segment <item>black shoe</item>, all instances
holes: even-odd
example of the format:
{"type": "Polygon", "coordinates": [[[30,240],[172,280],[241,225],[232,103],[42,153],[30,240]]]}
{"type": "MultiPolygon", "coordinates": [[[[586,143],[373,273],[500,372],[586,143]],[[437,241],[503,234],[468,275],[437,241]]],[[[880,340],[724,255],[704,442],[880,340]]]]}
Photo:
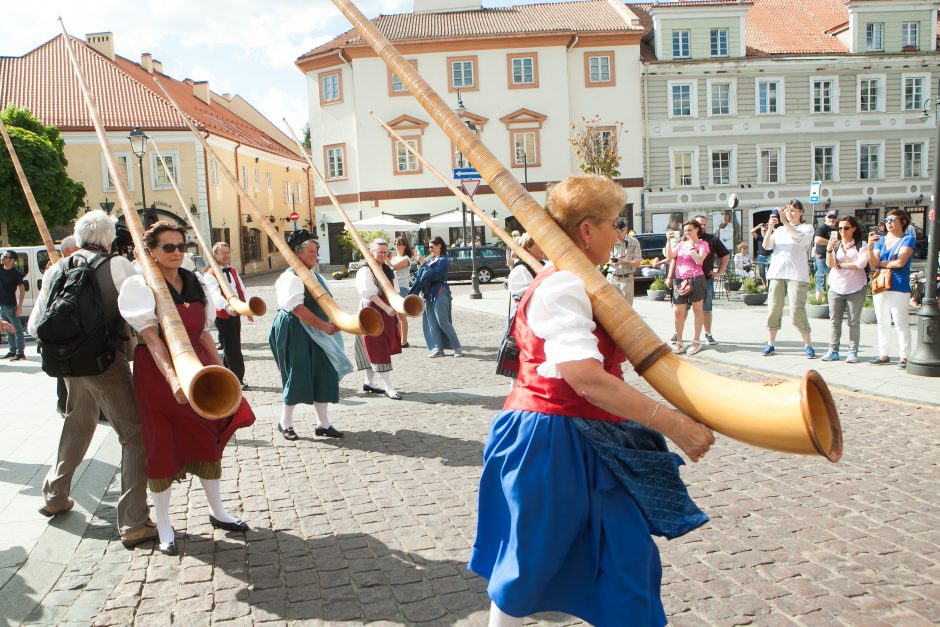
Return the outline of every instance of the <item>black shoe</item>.
{"type": "Polygon", "coordinates": [[[16,355],[9,361],[13,362],[21,360],[25,360],[27,359],[25,355],[26,354],[20,353],[16,355]]]}
{"type": "Polygon", "coordinates": [[[220,521],[210,514],[209,517],[209,521],[213,528],[233,532],[246,532],[249,530],[249,526],[242,520],[238,519],[234,522],[229,523],[220,521]]]}
{"type": "Polygon", "coordinates": [[[10,351],[1,358],[4,359],[8,359],[16,356],[16,353],[12,351],[10,351]]]}
{"type": "Polygon", "coordinates": [[[174,541],[165,546],[161,544],[158,544],[158,548],[161,553],[165,555],[172,556],[177,556],[179,553],[174,541]]]}
{"type": "Polygon", "coordinates": [[[385,394],[388,398],[389,398],[393,400],[402,400],[402,395],[398,392],[390,393],[386,389],[385,394]]]}
{"type": "Polygon", "coordinates": [[[364,384],[362,388],[364,392],[378,394],[385,394],[385,390],[366,384],[364,384]]]}
{"type": "Polygon", "coordinates": [[[410,344],[407,342],[405,342],[401,344],[401,348],[406,348],[410,347],[410,344]]]}
{"type": "Polygon", "coordinates": [[[242,390],[249,390],[250,388],[249,384],[243,383],[241,385],[242,390]]]}
{"type": "Polygon", "coordinates": [[[279,431],[285,439],[291,441],[295,441],[299,439],[299,437],[291,426],[285,429],[278,424],[277,427],[279,431]]]}
{"type": "Polygon", "coordinates": [[[323,436],[335,438],[342,438],[344,434],[336,429],[332,424],[329,428],[315,427],[315,436],[323,436]]]}

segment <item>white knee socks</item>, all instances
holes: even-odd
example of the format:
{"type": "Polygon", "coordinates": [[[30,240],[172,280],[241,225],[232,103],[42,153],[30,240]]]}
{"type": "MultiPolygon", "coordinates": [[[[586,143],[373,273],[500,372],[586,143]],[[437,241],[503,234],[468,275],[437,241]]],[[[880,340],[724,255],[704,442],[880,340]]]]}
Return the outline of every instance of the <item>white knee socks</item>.
{"type": "Polygon", "coordinates": [[[324,429],[327,429],[332,425],[328,417],[328,403],[314,403],[313,406],[316,414],[317,422],[317,426],[324,429]]]}
{"type": "Polygon", "coordinates": [[[292,416],[296,405],[291,405],[283,404],[282,407],[282,414],[279,423],[281,428],[285,430],[292,427],[292,416]]]}
{"type": "Polygon", "coordinates": [[[367,368],[364,370],[365,384],[371,387],[374,387],[374,372],[372,368],[367,368]]]}
{"type": "Polygon", "coordinates": [[[386,371],[384,372],[380,372],[379,374],[384,384],[386,392],[389,394],[395,394],[396,392],[391,380],[390,371],[386,371]]]}
{"type": "Polygon", "coordinates": [[[499,609],[495,603],[491,602],[491,608],[489,618],[488,627],[520,627],[524,622],[524,617],[519,618],[510,616],[499,609]]]}
{"type": "Polygon", "coordinates": [[[220,481],[217,479],[204,479],[200,477],[200,481],[207,498],[210,511],[213,517],[224,523],[233,523],[238,520],[227,512],[222,502],[220,487],[220,481]]]}
{"type": "Polygon", "coordinates": [[[154,505],[158,533],[160,545],[164,548],[175,541],[175,534],[170,521],[169,512],[169,507],[172,489],[171,487],[161,492],[150,492],[154,505]]]}

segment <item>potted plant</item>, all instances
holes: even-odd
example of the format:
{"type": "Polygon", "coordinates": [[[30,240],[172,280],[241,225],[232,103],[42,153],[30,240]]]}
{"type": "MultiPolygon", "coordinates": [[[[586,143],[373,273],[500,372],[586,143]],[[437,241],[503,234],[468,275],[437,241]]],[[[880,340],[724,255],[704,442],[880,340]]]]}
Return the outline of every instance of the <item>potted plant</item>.
{"type": "Polygon", "coordinates": [[[332,272],[332,277],[336,280],[340,280],[349,276],[349,269],[345,267],[340,270],[332,272]]]}
{"type": "Polygon", "coordinates": [[[755,278],[749,278],[743,281],[743,301],[748,305],[756,306],[765,304],[768,296],[766,288],[755,278]]]}
{"type": "Polygon", "coordinates": [[[741,277],[736,273],[734,269],[729,267],[724,276],[725,288],[730,292],[738,292],[742,287],[743,283],[741,277]]]}
{"type": "Polygon", "coordinates": [[[829,319],[830,318],[827,292],[823,291],[821,295],[818,299],[811,285],[811,291],[808,298],[806,308],[807,318],[829,319]]]}
{"type": "Polygon", "coordinates": [[[861,322],[867,324],[875,324],[877,321],[872,298],[869,292],[866,298],[860,317],[861,322]]]}
{"type": "Polygon", "coordinates": [[[657,277],[650,285],[647,291],[647,296],[653,300],[661,301],[665,300],[667,294],[667,290],[664,279],[661,277],[657,277]]]}

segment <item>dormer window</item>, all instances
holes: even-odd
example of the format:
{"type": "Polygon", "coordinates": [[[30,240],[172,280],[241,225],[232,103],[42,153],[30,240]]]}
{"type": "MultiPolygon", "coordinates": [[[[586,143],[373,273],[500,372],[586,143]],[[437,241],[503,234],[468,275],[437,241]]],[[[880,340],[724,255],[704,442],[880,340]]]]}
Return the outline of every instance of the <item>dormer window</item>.
{"type": "Polygon", "coordinates": [[[918,32],[919,22],[906,22],[901,24],[901,43],[902,49],[918,49],[918,32]]]}
{"type": "Polygon", "coordinates": [[[680,30],[678,31],[673,31],[673,37],[672,41],[673,49],[673,58],[690,58],[690,32],[687,30],[680,30]]]}
{"type": "Polygon", "coordinates": [[[866,52],[883,52],[884,50],[883,39],[884,23],[868,23],[866,26],[866,52]]]}
{"type": "Polygon", "coordinates": [[[728,29],[711,29],[710,33],[711,51],[711,57],[728,57],[728,29]]]}

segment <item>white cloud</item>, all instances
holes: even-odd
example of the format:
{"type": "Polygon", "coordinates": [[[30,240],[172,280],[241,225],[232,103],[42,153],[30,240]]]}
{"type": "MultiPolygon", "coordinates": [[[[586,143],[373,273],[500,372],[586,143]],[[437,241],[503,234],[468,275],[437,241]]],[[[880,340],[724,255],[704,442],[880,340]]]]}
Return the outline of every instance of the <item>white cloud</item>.
{"type": "Polygon", "coordinates": [[[295,133],[300,134],[302,126],[309,121],[309,110],[306,102],[287,93],[276,87],[271,87],[263,92],[251,92],[244,98],[276,125],[287,133],[283,120],[287,120],[295,133]]]}

